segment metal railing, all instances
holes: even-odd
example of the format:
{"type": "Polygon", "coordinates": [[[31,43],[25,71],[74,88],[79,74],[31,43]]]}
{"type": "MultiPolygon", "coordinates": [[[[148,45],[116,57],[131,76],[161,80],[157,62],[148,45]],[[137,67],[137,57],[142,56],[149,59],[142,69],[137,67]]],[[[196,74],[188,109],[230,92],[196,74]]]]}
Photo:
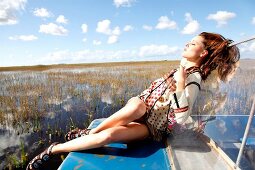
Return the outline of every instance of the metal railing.
{"type": "Polygon", "coordinates": [[[255,109],[255,96],[253,100],[252,106],[249,117],[246,127],[245,131],[241,145],[238,155],[236,162],[236,167],[240,167],[239,166],[241,159],[241,158],[243,154],[244,148],[246,144],[247,139],[249,134],[250,126],[251,126],[254,115],[255,109]]]}

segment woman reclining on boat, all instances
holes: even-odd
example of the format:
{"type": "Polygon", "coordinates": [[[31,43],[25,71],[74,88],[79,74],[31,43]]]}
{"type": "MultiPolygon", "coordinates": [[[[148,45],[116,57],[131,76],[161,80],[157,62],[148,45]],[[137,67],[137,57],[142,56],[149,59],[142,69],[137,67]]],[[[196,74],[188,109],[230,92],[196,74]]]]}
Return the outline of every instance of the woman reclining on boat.
{"type": "Polygon", "coordinates": [[[203,32],[186,44],[182,54],[183,59],[181,60],[179,68],[171,71],[167,74],[151,83],[150,87],[137,96],[130,99],[124,107],[106,119],[94,129],[74,130],[67,133],[66,138],[67,142],[63,143],[53,143],[43,152],[29,162],[26,169],[38,169],[50,159],[53,155],[64,152],[79,151],[100,147],[113,142],[128,142],[136,140],[142,140],[148,137],[157,141],[164,140],[168,135],[177,131],[188,118],[190,116],[193,104],[196,99],[199,92],[201,80],[205,80],[211,72],[216,69],[219,77],[222,81],[226,80],[228,75],[232,73],[235,69],[236,64],[240,59],[239,50],[236,46],[228,46],[233,40],[226,39],[222,36],[218,34],[203,32]]]}

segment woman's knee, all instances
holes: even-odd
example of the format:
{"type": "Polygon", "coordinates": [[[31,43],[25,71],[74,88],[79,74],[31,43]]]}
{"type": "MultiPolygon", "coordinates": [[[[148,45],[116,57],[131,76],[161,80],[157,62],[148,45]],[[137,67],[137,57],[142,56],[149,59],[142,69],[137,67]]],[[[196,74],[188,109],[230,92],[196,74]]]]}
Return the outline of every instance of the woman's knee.
{"type": "Polygon", "coordinates": [[[142,100],[140,98],[136,97],[133,97],[128,101],[127,105],[131,107],[135,112],[140,113],[145,113],[146,111],[146,106],[142,100]]]}

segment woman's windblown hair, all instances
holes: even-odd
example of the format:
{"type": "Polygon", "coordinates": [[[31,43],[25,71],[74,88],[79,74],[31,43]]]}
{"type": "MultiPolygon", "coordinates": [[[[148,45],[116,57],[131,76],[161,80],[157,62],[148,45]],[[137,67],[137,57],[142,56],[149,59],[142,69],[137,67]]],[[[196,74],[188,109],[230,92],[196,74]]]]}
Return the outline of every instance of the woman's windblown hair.
{"type": "Polygon", "coordinates": [[[211,72],[212,71],[216,69],[218,73],[219,77],[222,81],[226,81],[227,80],[227,76],[231,73],[236,70],[236,64],[239,60],[240,59],[240,55],[238,47],[234,46],[229,46],[233,41],[225,38],[219,34],[204,32],[198,35],[204,38],[203,44],[204,42],[205,48],[208,52],[208,55],[205,56],[201,63],[201,67],[200,67],[202,74],[202,79],[205,80],[211,72]]]}

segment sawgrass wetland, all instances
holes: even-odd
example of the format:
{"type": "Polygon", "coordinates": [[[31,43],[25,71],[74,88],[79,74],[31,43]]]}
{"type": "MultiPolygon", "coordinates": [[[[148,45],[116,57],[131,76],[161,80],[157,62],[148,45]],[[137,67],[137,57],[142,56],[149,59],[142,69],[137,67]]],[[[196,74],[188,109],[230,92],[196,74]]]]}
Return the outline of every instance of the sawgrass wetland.
{"type": "MultiPolygon", "coordinates": [[[[150,61],[146,62],[128,62],[87,64],[56,65],[44,66],[46,65],[17,67],[0,67],[0,169],[25,169],[26,165],[30,159],[46,148],[51,142],[58,141],[64,141],[64,136],[66,132],[77,127],[82,128],[87,127],[92,120],[103,117],[107,117],[118,110],[125,105],[129,98],[137,95],[150,85],[151,81],[162,76],[172,69],[178,67],[180,61],[150,61]]],[[[228,83],[224,84],[220,82],[209,84],[215,91],[210,96],[202,95],[202,104],[197,104],[193,113],[209,117],[204,131],[215,140],[219,142],[224,149],[225,145],[225,141],[234,141],[243,136],[246,123],[237,118],[240,116],[248,116],[250,111],[252,102],[255,92],[255,60],[241,60],[240,66],[237,70],[235,75],[228,83]],[[238,132],[233,133],[233,129],[229,128],[228,123],[237,128],[238,132]],[[231,120],[224,119],[231,116],[231,120]]],[[[246,156],[241,166],[254,167],[255,154],[254,150],[248,150],[250,155],[246,156]]],[[[67,154],[63,154],[54,160],[51,167],[56,169],[67,154]]],[[[228,150],[224,150],[229,154],[232,159],[236,159],[236,151],[228,150]]],[[[255,126],[253,122],[249,135],[255,137],[255,126]]],[[[201,94],[209,91],[201,89],[201,94]]]]}

